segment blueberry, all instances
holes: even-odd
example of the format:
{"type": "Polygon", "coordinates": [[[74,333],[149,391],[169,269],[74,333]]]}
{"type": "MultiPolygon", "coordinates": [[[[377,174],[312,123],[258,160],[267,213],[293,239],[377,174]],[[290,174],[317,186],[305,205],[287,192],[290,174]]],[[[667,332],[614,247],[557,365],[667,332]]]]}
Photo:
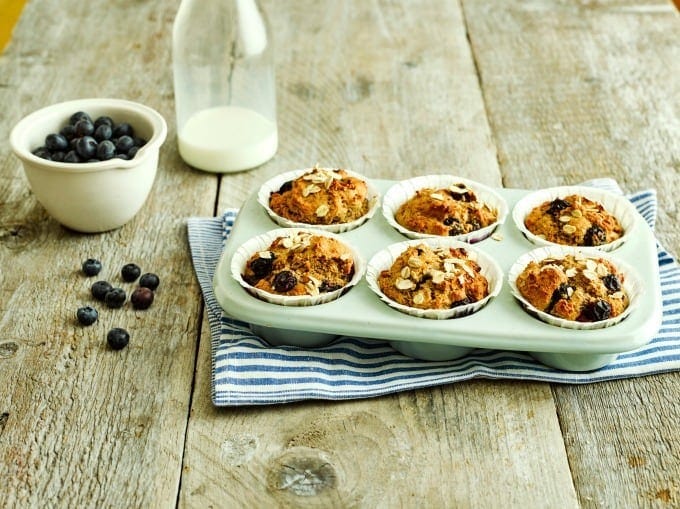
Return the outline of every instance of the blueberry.
{"type": "Polygon", "coordinates": [[[103,125],[105,125],[111,128],[113,127],[114,123],[111,117],[105,116],[99,116],[94,122],[95,129],[103,125]]]}
{"type": "Polygon", "coordinates": [[[297,283],[297,279],[293,273],[288,270],[284,270],[277,274],[274,278],[273,285],[275,290],[282,293],[287,292],[291,290],[295,287],[297,283]]]}
{"type": "Polygon", "coordinates": [[[95,129],[93,124],[91,120],[85,119],[81,119],[74,124],[75,135],[79,137],[85,136],[89,136],[93,134],[95,129]]]}
{"type": "Polygon", "coordinates": [[[100,261],[92,258],[87,258],[82,264],[82,270],[85,275],[89,277],[97,275],[102,270],[102,265],[100,261]]]}
{"type": "Polygon", "coordinates": [[[113,136],[117,138],[123,136],[133,136],[134,132],[132,126],[128,123],[123,123],[116,124],[113,128],[113,136]]]}
{"type": "Polygon", "coordinates": [[[122,328],[112,328],[107,334],[107,342],[110,347],[115,350],[119,350],[127,346],[129,342],[130,337],[128,332],[122,328]]]}
{"type": "Polygon", "coordinates": [[[588,303],[584,308],[583,313],[584,317],[588,320],[595,321],[600,321],[608,319],[611,315],[611,305],[606,301],[602,300],[599,300],[588,303]]]}
{"type": "Polygon", "coordinates": [[[557,198],[551,202],[548,211],[549,214],[554,215],[558,214],[561,211],[571,206],[571,204],[565,200],[560,198],[557,198]]]}
{"type": "Polygon", "coordinates": [[[612,274],[608,274],[602,278],[604,284],[607,289],[613,292],[621,291],[621,284],[619,280],[616,275],[612,274]]]}
{"type": "Polygon", "coordinates": [[[92,120],[89,114],[85,112],[81,111],[74,112],[71,116],[69,120],[69,124],[74,125],[80,120],[85,119],[85,120],[89,120],[91,122],[92,120]]]}
{"type": "Polygon", "coordinates": [[[584,246],[598,246],[606,243],[607,239],[606,232],[602,228],[595,224],[593,224],[586,232],[584,236],[584,246]]]}
{"type": "Polygon", "coordinates": [[[133,136],[134,145],[139,148],[143,147],[146,143],[146,140],[142,138],[137,136],[133,136]]]}
{"type": "Polygon", "coordinates": [[[451,308],[457,307],[460,306],[467,305],[473,302],[467,295],[464,299],[454,302],[451,304],[451,308]]]}
{"type": "Polygon", "coordinates": [[[127,153],[134,145],[133,138],[127,135],[123,135],[118,138],[115,144],[117,152],[122,153],[127,153]]]}
{"type": "Polygon", "coordinates": [[[291,190],[293,186],[293,182],[291,181],[287,181],[279,188],[278,193],[281,194],[291,190]]]}
{"type": "Polygon", "coordinates": [[[258,257],[252,261],[249,265],[254,274],[258,278],[262,278],[266,276],[271,273],[273,266],[273,258],[264,258],[258,257]]]}
{"type": "Polygon", "coordinates": [[[69,124],[67,124],[60,129],[59,133],[63,136],[68,140],[74,139],[75,135],[75,129],[73,125],[69,124]]]}
{"type": "Polygon", "coordinates": [[[136,264],[132,263],[128,263],[122,267],[121,271],[121,275],[124,281],[128,282],[132,282],[136,280],[140,276],[141,270],[136,264]]]}
{"type": "Polygon", "coordinates": [[[64,162],[69,163],[80,163],[81,159],[77,152],[74,150],[69,150],[65,155],[63,159],[64,162]]]}
{"type": "Polygon", "coordinates": [[[151,289],[149,290],[155,291],[158,287],[160,283],[159,277],[153,273],[145,273],[140,277],[139,284],[141,287],[145,287],[151,289]]]}
{"type": "Polygon", "coordinates": [[[551,297],[551,300],[547,307],[544,311],[549,313],[559,300],[565,299],[569,299],[569,286],[565,283],[561,283],[554,291],[551,297]]]}
{"type": "Polygon", "coordinates": [[[115,158],[117,158],[123,160],[128,160],[131,158],[125,153],[116,153],[115,158]]]}
{"type": "Polygon", "coordinates": [[[87,135],[79,138],[76,143],[76,150],[78,154],[81,158],[86,160],[91,158],[96,155],[97,148],[97,144],[96,140],[92,137],[87,135]]]}
{"type": "Polygon", "coordinates": [[[56,162],[63,162],[65,157],[65,152],[61,151],[54,151],[56,152],[52,152],[51,157],[52,160],[56,162]]]}
{"type": "Polygon", "coordinates": [[[96,322],[98,318],[98,314],[97,310],[90,306],[86,306],[78,308],[76,315],[78,322],[83,325],[87,326],[91,325],[96,322]]]}
{"type": "Polygon", "coordinates": [[[140,147],[136,146],[133,146],[127,153],[127,155],[129,159],[133,159],[136,155],[140,147]]]}
{"type": "Polygon", "coordinates": [[[104,301],[107,293],[113,289],[112,285],[106,281],[102,280],[94,283],[91,287],[91,293],[95,299],[100,301],[104,301]]]}
{"type": "Polygon", "coordinates": [[[332,292],[338,290],[343,287],[341,286],[343,285],[329,283],[328,281],[323,281],[319,287],[319,292],[324,293],[332,292]]]}
{"type": "Polygon", "coordinates": [[[98,159],[103,161],[111,159],[115,156],[115,145],[109,140],[104,140],[99,142],[97,146],[96,153],[98,159]]]}
{"type": "Polygon", "coordinates": [[[443,220],[443,224],[446,226],[450,226],[455,222],[457,222],[457,219],[453,217],[449,216],[443,220]]]}
{"type": "Polygon", "coordinates": [[[100,142],[104,140],[110,140],[112,136],[112,130],[110,126],[105,124],[102,124],[97,127],[94,132],[93,136],[96,140],[100,142]]]}
{"type": "Polygon", "coordinates": [[[122,307],[125,302],[126,298],[126,292],[121,288],[114,288],[106,293],[104,300],[107,307],[112,308],[118,308],[122,307]]]}
{"type": "Polygon", "coordinates": [[[50,151],[45,146],[41,146],[36,149],[32,152],[34,155],[43,159],[51,160],[52,159],[50,151]]]}
{"type": "Polygon", "coordinates": [[[68,141],[65,136],[60,134],[56,134],[52,133],[47,135],[45,139],[45,145],[49,151],[63,151],[68,149],[69,145],[68,141]]]}
{"type": "Polygon", "coordinates": [[[144,287],[137,287],[133,292],[130,299],[133,307],[138,310],[144,310],[150,307],[154,299],[154,295],[153,291],[148,288],[144,287]]]}

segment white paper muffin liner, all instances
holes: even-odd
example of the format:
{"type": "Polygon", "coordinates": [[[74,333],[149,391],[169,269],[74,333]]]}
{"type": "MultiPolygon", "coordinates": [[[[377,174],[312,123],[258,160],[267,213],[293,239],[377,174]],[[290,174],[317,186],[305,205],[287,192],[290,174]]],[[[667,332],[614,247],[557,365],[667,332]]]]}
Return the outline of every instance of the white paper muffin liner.
{"type": "Polygon", "coordinates": [[[488,304],[490,300],[500,293],[503,282],[503,272],[497,262],[490,256],[467,243],[450,237],[431,237],[423,239],[415,239],[392,244],[375,254],[368,263],[365,276],[369,287],[381,300],[391,307],[399,311],[413,316],[430,319],[451,319],[469,315],[478,311],[488,304]],[[433,248],[462,248],[466,250],[469,258],[477,263],[481,269],[481,273],[488,281],[489,294],[485,298],[473,303],[448,309],[421,309],[400,304],[386,296],[382,291],[378,283],[378,277],[383,270],[388,270],[405,249],[411,246],[415,246],[425,244],[433,248]]]}
{"type": "Polygon", "coordinates": [[[253,296],[270,303],[285,306],[312,306],[329,302],[339,298],[362,279],[367,265],[356,248],[334,233],[310,228],[281,228],[272,230],[252,238],[242,244],[233,254],[230,267],[232,277],[247,291],[253,296]],[[261,290],[247,283],[242,276],[245,271],[246,263],[253,254],[260,251],[268,250],[273,241],[280,237],[291,237],[301,232],[305,232],[315,235],[328,237],[336,239],[351,251],[354,262],[354,273],[352,278],[346,285],[339,289],[331,292],[323,292],[315,296],[310,295],[294,296],[279,295],[261,290]]]}
{"type": "Polygon", "coordinates": [[[499,226],[503,224],[509,211],[507,203],[502,197],[491,188],[480,183],[453,175],[425,175],[398,182],[388,189],[383,198],[383,214],[388,223],[399,232],[409,238],[414,239],[437,238],[442,236],[412,231],[399,224],[395,219],[395,215],[401,205],[414,196],[418,190],[425,188],[442,189],[458,183],[462,183],[476,194],[477,200],[497,210],[497,221],[488,226],[465,234],[448,237],[468,243],[476,243],[489,237],[499,226]]]}
{"type": "Polygon", "coordinates": [[[597,246],[577,246],[582,250],[612,251],[619,247],[629,238],[637,223],[639,215],[630,201],[623,196],[599,189],[585,186],[561,186],[540,190],[527,195],[516,204],[512,211],[513,220],[516,226],[529,241],[540,246],[550,246],[563,245],[551,242],[529,231],[524,224],[524,220],[531,210],[547,201],[552,201],[557,198],[562,198],[574,194],[579,195],[601,204],[604,208],[618,220],[622,227],[624,232],[620,238],[612,242],[597,246]]]}
{"type": "MultiPolygon", "coordinates": [[[[269,203],[271,193],[278,191],[284,183],[298,178],[308,173],[310,173],[316,168],[309,168],[290,171],[278,175],[265,182],[260,188],[257,196],[258,202],[265,210],[271,219],[279,225],[285,227],[311,228],[334,233],[341,233],[355,229],[367,221],[372,218],[380,204],[380,195],[378,190],[367,178],[360,174],[343,168],[348,175],[366,182],[368,192],[369,208],[366,214],[351,222],[325,225],[312,224],[296,222],[281,216],[276,213],[270,208],[269,203]]],[[[319,168],[318,169],[336,170],[340,168],[319,168]]]]}
{"type": "Polygon", "coordinates": [[[552,325],[564,328],[583,330],[591,330],[609,327],[619,323],[632,313],[639,304],[644,292],[644,283],[631,266],[605,252],[595,252],[577,247],[552,245],[538,248],[526,253],[518,258],[508,271],[508,282],[512,293],[526,311],[540,320],[552,325]],[[575,255],[580,254],[587,259],[604,259],[610,261],[624,276],[622,287],[629,299],[629,305],[620,315],[606,320],[591,322],[578,322],[557,317],[534,307],[521,293],[517,287],[516,280],[525,267],[532,261],[539,262],[547,258],[561,259],[570,254],[575,255]]]}

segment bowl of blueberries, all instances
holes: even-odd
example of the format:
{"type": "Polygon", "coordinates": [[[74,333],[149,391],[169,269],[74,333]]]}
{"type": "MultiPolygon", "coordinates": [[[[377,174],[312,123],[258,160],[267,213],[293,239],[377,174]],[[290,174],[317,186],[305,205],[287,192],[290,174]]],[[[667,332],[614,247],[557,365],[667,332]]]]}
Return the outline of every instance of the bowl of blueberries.
{"type": "Polygon", "coordinates": [[[10,133],[10,144],[15,154],[21,161],[31,189],[42,206],[61,224],[73,230],[89,233],[101,232],[119,228],[133,218],[146,201],[154,181],[158,165],[159,150],[167,135],[167,126],[163,117],[153,109],[132,101],[108,98],[88,98],[58,103],[33,112],[19,121],[10,133]]]}

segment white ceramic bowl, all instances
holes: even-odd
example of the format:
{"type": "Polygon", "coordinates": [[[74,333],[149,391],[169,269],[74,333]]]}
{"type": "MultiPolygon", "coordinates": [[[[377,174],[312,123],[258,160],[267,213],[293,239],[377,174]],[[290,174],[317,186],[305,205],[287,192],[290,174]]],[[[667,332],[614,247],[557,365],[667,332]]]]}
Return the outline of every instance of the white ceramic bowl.
{"type": "Polygon", "coordinates": [[[11,132],[10,143],[14,152],[22,162],[30,186],[38,201],[61,224],[76,231],[92,233],[110,230],[120,227],[133,218],[143,205],[152,187],[158,166],[159,150],[167,135],[167,125],[162,116],[154,110],[141,104],[125,100],[106,98],[89,98],[58,103],[38,110],[21,119],[11,132]],[[103,115],[110,116],[116,123],[127,122],[134,128],[136,135],[148,140],[132,160],[115,159],[105,161],[86,163],[68,163],[45,160],[31,153],[43,144],[47,134],[58,132],[68,121],[71,115],[78,111],[84,111],[94,119],[103,115]]]}

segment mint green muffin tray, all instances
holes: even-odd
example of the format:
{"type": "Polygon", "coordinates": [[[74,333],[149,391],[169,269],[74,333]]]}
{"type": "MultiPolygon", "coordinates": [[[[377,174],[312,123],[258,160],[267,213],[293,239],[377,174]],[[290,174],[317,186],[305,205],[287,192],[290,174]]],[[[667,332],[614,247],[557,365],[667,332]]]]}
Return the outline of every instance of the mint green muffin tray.
{"type": "MultiPolygon", "coordinates": [[[[364,279],[337,300],[316,306],[290,307],[267,303],[249,294],[231,275],[230,264],[234,251],[249,238],[280,227],[272,221],[253,195],[243,204],[216,269],[213,283],[216,299],[229,317],[250,323],[253,332],[271,344],[314,348],[327,344],[340,336],[362,337],[388,341],[395,349],[408,356],[425,360],[441,361],[458,358],[477,348],[524,351],[546,365],[569,371],[589,371],[605,366],[623,352],[633,350],[647,344],[659,329],[662,317],[661,296],[655,238],[643,218],[638,215],[628,241],[609,254],[634,267],[646,286],[639,305],[624,321],[610,327],[592,330],[576,330],[550,325],[529,314],[512,295],[507,280],[507,271],[521,255],[536,248],[516,227],[510,215],[492,236],[473,245],[494,258],[504,272],[503,289],[485,307],[472,315],[446,320],[434,320],[407,315],[389,307],[372,292],[364,279]]],[[[371,219],[356,229],[340,234],[341,238],[358,249],[366,261],[387,245],[408,240],[391,227],[379,210],[371,219]]],[[[511,212],[516,202],[532,191],[500,188],[496,190],[507,202],[511,212]]],[[[382,194],[395,182],[379,180],[373,182],[382,194]]]]}

